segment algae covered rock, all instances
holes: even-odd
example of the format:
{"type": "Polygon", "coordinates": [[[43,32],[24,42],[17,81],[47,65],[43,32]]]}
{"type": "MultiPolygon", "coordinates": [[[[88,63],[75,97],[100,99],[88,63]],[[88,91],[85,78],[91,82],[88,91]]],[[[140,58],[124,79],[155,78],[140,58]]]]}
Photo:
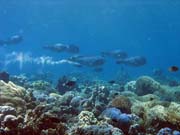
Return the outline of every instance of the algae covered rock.
{"type": "Polygon", "coordinates": [[[11,129],[17,128],[18,124],[18,120],[16,116],[12,115],[7,115],[3,118],[5,119],[2,121],[4,127],[8,127],[6,128],[11,129]]]}
{"type": "Polygon", "coordinates": [[[152,78],[147,76],[142,76],[138,78],[136,82],[136,91],[135,91],[138,95],[142,95],[151,94],[155,92],[156,91],[160,90],[161,88],[160,83],[159,83],[152,78]]]}
{"type": "Polygon", "coordinates": [[[165,123],[167,121],[167,117],[168,117],[166,108],[160,105],[157,105],[153,107],[147,111],[146,116],[146,126],[148,126],[154,124],[161,123],[165,123]]]}
{"type": "Polygon", "coordinates": [[[123,112],[128,113],[132,112],[131,111],[131,106],[132,106],[131,102],[129,98],[124,96],[116,96],[118,97],[114,98],[110,104],[110,106],[118,108],[123,112]]]}
{"type": "Polygon", "coordinates": [[[159,102],[160,98],[159,97],[153,94],[149,94],[139,97],[139,100],[143,102],[146,102],[156,100],[157,101],[158,100],[159,102]]]}
{"type": "Polygon", "coordinates": [[[127,82],[124,87],[125,91],[133,91],[133,93],[136,89],[136,81],[129,81],[131,82],[127,82]]]}
{"type": "Polygon", "coordinates": [[[178,126],[180,129],[180,104],[178,104],[174,102],[172,102],[169,106],[167,110],[167,114],[168,116],[167,120],[171,123],[178,126]]]}

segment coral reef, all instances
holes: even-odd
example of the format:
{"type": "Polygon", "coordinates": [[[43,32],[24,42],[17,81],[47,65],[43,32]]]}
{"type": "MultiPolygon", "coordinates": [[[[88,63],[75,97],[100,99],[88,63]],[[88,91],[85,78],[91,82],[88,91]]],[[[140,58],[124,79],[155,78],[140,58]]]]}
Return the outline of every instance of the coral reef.
{"type": "MultiPolygon", "coordinates": [[[[54,88],[49,82],[41,81],[28,81],[22,82],[23,86],[27,83],[26,88],[16,85],[10,81],[7,83],[1,80],[0,83],[0,135],[44,135],[125,135],[123,134],[132,135],[146,135],[155,134],[159,135],[164,134],[175,135],[179,135],[180,123],[180,102],[179,98],[180,92],[179,86],[174,86],[172,87],[167,84],[163,85],[159,83],[150,77],[146,76],[141,76],[135,81],[131,81],[124,84],[111,84],[107,82],[98,80],[88,81],[89,82],[82,81],[72,88],[66,86],[68,80],[61,78],[59,90],[54,88]]],[[[71,80],[74,77],[70,77],[71,80]]]]}

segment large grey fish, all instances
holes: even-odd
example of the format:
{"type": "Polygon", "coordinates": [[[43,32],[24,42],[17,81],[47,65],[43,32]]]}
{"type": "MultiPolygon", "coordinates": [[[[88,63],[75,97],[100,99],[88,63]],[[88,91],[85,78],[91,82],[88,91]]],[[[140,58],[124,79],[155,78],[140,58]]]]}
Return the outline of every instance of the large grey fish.
{"type": "Polygon", "coordinates": [[[62,52],[75,53],[73,54],[79,53],[79,47],[75,45],[66,45],[59,43],[52,45],[47,45],[42,47],[45,49],[47,49],[52,51],[61,53],[62,52]]]}
{"type": "Polygon", "coordinates": [[[83,66],[92,67],[97,67],[101,66],[105,63],[105,59],[103,57],[99,56],[72,56],[74,57],[70,57],[68,60],[79,63],[80,64],[83,66]]]}
{"type": "Polygon", "coordinates": [[[15,35],[11,37],[6,40],[0,40],[0,44],[1,46],[4,45],[13,45],[21,43],[23,41],[23,37],[19,35],[15,35]]]}
{"type": "Polygon", "coordinates": [[[102,52],[101,54],[103,57],[108,56],[106,57],[111,57],[117,59],[122,59],[127,58],[128,54],[126,52],[119,50],[114,50],[112,51],[102,52]]]}
{"type": "Polygon", "coordinates": [[[145,65],[147,62],[146,58],[142,56],[134,56],[136,57],[132,57],[124,59],[120,59],[115,62],[118,64],[123,64],[135,67],[137,67],[145,65]]]}

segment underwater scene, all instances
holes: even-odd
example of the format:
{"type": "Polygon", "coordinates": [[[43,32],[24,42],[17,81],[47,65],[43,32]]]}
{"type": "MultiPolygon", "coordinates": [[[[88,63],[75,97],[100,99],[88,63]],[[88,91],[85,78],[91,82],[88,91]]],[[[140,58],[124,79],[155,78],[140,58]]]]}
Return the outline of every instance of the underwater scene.
{"type": "Polygon", "coordinates": [[[66,0],[0,0],[0,135],[180,135],[180,25],[180,0],[66,0]]]}

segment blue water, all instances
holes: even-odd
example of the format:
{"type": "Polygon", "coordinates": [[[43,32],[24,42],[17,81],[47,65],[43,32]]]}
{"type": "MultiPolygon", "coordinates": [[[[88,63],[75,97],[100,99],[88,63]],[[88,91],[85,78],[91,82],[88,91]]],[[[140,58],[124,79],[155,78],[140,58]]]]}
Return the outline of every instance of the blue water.
{"type": "MultiPolygon", "coordinates": [[[[146,1],[142,0],[80,0],[8,0],[0,0],[0,39],[4,39],[16,34],[22,35],[24,39],[23,42],[17,45],[11,46],[0,47],[1,59],[7,54],[13,51],[27,53],[31,53],[31,57],[50,56],[57,60],[72,56],[65,53],[59,54],[41,49],[43,45],[56,43],[75,44],[80,47],[81,54],[86,55],[99,55],[101,51],[105,51],[119,49],[126,51],[130,56],[141,55],[146,57],[148,62],[145,66],[134,68],[126,66],[123,66],[132,76],[135,76],[151,74],[154,68],[160,68],[167,72],[168,67],[173,65],[180,66],[180,15],[180,1],[176,0],[173,1],[169,0],[150,0],[146,1]]],[[[43,67],[39,65],[27,63],[20,69],[17,63],[13,63],[4,69],[13,74],[48,71],[52,72],[59,76],[65,73],[86,71],[86,69],[78,69],[69,65],[58,65],[54,66],[46,65],[43,67]]],[[[111,79],[116,76],[121,67],[120,65],[116,65],[113,60],[108,59],[102,73],[95,73],[96,75],[106,79],[111,79]]]]}

